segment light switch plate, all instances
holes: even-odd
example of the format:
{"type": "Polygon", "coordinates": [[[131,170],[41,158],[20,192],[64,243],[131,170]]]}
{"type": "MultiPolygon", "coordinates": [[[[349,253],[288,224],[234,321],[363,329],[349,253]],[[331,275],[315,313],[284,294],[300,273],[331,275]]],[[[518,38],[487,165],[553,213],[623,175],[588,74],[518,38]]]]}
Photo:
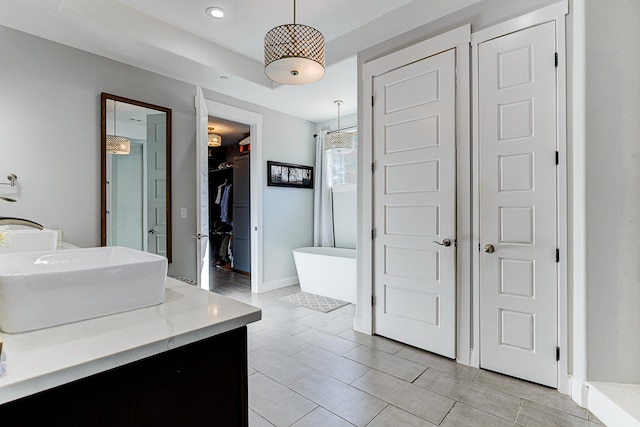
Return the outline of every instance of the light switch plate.
{"type": "Polygon", "coordinates": [[[181,208],[180,213],[181,211],[181,218],[187,218],[187,208],[181,208]]]}

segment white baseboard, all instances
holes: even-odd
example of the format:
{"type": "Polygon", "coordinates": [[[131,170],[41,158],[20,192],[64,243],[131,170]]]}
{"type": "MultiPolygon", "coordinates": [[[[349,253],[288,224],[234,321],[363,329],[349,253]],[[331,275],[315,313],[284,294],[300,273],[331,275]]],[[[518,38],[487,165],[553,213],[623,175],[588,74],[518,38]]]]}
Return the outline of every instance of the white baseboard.
{"type": "Polygon", "coordinates": [[[570,379],[570,395],[573,401],[583,408],[588,408],[588,403],[589,387],[581,382],[572,377],[570,379]]]}
{"type": "Polygon", "coordinates": [[[640,427],[640,408],[637,403],[640,402],[640,385],[632,384],[623,384],[596,382],[589,382],[588,409],[606,425],[621,427],[640,427]]]}
{"type": "Polygon", "coordinates": [[[258,293],[266,292],[298,284],[299,282],[297,275],[269,282],[264,282],[259,286],[258,293]]]}
{"type": "Polygon", "coordinates": [[[370,335],[372,335],[370,329],[369,331],[370,328],[365,327],[364,323],[363,318],[358,317],[354,317],[353,326],[354,331],[365,334],[370,335]]]}

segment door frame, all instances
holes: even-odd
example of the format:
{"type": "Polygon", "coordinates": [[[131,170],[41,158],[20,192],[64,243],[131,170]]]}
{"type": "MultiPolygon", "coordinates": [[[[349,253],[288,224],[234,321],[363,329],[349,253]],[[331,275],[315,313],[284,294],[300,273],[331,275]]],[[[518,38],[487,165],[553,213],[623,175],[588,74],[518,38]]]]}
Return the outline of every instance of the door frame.
{"type": "Polygon", "coordinates": [[[371,302],[374,291],[373,270],[373,243],[371,238],[373,227],[373,175],[367,165],[373,165],[373,106],[368,100],[373,98],[373,78],[400,67],[451,49],[456,49],[456,161],[457,172],[456,193],[457,250],[456,261],[456,335],[457,359],[460,363],[469,364],[471,333],[471,222],[469,216],[460,213],[471,211],[471,141],[470,92],[470,56],[469,45],[471,38],[471,26],[468,24],[374,60],[362,66],[363,76],[363,126],[360,133],[365,149],[359,150],[358,157],[359,170],[358,175],[358,216],[361,220],[358,229],[357,281],[358,297],[357,312],[354,321],[354,330],[368,334],[374,333],[373,308],[371,302]]]}
{"type": "MultiPolygon", "coordinates": [[[[251,293],[257,293],[262,292],[263,278],[263,269],[262,248],[263,238],[262,192],[264,177],[262,167],[263,163],[262,144],[262,137],[263,115],[207,99],[205,98],[206,105],[210,116],[250,125],[251,147],[249,152],[250,158],[250,194],[251,248],[251,293]]],[[[198,193],[198,207],[200,202],[198,193]]]]}
{"type": "Polygon", "coordinates": [[[479,249],[472,252],[473,277],[472,282],[473,293],[472,322],[473,326],[470,361],[472,366],[480,367],[480,253],[479,224],[480,220],[479,203],[480,198],[479,179],[479,139],[478,106],[479,98],[478,77],[478,56],[480,43],[518,31],[549,22],[555,22],[556,36],[556,50],[558,54],[558,62],[556,82],[556,101],[557,105],[556,130],[557,145],[559,154],[559,164],[557,170],[557,210],[556,214],[557,244],[560,251],[560,259],[558,267],[558,305],[557,337],[560,350],[560,360],[558,364],[558,390],[566,395],[570,393],[568,338],[568,234],[567,170],[566,65],[566,30],[565,17],[568,13],[568,1],[564,0],[516,18],[471,34],[472,68],[472,105],[473,109],[472,120],[472,167],[473,171],[472,206],[473,235],[472,247],[479,249]]]}

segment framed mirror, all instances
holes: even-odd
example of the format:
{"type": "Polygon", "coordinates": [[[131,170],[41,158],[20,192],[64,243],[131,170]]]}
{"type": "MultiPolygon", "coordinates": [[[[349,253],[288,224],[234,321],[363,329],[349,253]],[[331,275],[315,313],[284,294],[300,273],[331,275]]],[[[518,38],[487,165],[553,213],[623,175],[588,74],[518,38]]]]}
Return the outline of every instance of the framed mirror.
{"type": "Polygon", "coordinates": [[[102,92],[101,100],[101,246],[124,246],[165,256],[172,262],[171,229],[171,109],[102,92]]]}

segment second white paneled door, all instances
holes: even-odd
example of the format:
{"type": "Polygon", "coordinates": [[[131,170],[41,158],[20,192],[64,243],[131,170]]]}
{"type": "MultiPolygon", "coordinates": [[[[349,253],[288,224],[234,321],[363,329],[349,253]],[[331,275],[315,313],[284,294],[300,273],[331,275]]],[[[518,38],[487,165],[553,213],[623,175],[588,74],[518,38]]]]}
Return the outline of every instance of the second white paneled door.
{"type": "Polygon", "coordinates": [[[555,24],[550,22],[478,44],[478,91],[480,246],[480,363],[481,367],[550,386],[557,387],[556,347],[557,343],[557,203],[556,68],[554,63],[555,49],[555,24]]]}
{"type": "Polygon", "coordinates": [[[374,103],[373,112],[374,161],[375,169],[373,181],[374,226],[377,235],[374,241],[374,333],[449,357],[455,358],[456,326],[455,238],[456,188],[455,135],[455,69],[456,63],[455,48],[377,76],[373,80],[374,103]]]}

